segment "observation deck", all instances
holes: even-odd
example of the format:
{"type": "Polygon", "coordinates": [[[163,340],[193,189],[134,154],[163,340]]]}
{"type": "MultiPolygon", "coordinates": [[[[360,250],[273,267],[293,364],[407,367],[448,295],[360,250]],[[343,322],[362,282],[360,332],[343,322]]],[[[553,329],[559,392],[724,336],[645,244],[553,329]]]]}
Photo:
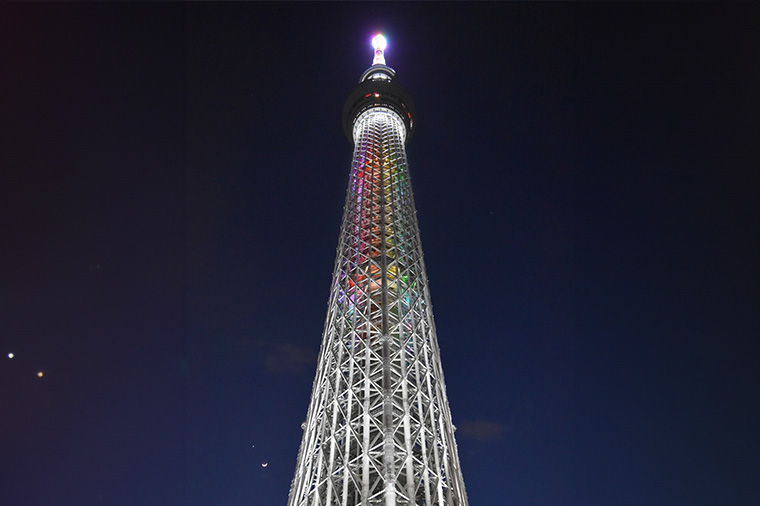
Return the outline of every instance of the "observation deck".
{"type": "Polygon", "coordinates": [[[350,93],[344,105],[342,115],[344,131],[347,138],[353,143],[353,125],[358,116],[366,110],[376,107],[386,107],[396,112],[403,121],[406,128],[406,143],[412,137],[416,120],[416,110],[412,99],[408,92],[399,84],[395,80],[395,71],[386,65],[383,54],[384,46],[384,41],[382,46],[375,45],[376,53],[374,63],[362,75],[359,83],[350,93]]]}

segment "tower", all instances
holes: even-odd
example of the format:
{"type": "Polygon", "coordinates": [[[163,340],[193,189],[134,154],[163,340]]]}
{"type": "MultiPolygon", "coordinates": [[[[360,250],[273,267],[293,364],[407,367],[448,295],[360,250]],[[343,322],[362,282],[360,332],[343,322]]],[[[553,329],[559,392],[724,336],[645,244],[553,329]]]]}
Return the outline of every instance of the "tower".
{"type": "Polygon", "coordinates": [[[410,95],[396,82],[394,70],[384,64],[385,40],[380,34],[373,39],[375,58],[347,99],[343,111],[344,132],[355,147],[319,359],[288,506],[468,506],[448,405],[404,145],[413,133],[416,114],[410,95]]]}

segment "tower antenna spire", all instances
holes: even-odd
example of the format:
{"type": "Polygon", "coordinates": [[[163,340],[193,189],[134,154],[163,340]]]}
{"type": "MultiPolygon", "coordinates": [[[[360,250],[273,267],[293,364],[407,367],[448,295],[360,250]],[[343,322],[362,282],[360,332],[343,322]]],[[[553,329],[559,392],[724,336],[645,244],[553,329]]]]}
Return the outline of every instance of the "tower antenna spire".
{"type": "Polygon", "coordinates": [[[387,45],[387,42],[385,38],[382,34],[378,34],[373,37],[372,42],[374,49],[374,54],[373,65],[385,65],[386,63],[384,55],[384,51],[387,45]]]}

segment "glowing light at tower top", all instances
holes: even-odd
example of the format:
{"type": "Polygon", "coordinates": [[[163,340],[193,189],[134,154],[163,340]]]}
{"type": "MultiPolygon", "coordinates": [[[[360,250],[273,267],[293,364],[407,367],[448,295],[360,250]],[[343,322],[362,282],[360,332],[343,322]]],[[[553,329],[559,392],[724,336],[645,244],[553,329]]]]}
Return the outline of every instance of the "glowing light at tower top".
{"type": "Polygon", "coordinates": [[[385,38],[382,34],[378,34],[373,37],[372,41],[372,45],[375,51],[374,54],[373,65],[385,65],[386,63],[384,55],[384,51],[387,46],[387,42],[385,38]]]}

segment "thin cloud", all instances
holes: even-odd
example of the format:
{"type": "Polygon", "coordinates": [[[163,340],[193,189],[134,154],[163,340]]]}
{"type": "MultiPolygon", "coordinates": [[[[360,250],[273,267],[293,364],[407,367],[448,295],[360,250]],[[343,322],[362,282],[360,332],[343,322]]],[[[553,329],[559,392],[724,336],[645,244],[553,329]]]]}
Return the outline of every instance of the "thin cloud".
{"type": "Polygon", "coordinates": [[[283,344],[277,344],[268,342],[258,339],[249,339],[241,343],[243,348],[253,349],[254,351],[263,361],[268,371],[279,374],[298,374],[308,372],[314,373],[316,365],[317,355],[316,351],[311,348],[287,343],[283,344]]]}
{"type": "Polygon", "coordinates": [[[301,347],[290,344],[276,345],[270,350],[265,359],[266,365],[268,370],[275,373],[300,373],[314,370],[317,357],[317,355],[311,348],[301,347]]]}
{"type": "Polygon", "coordinates": [[[457,435],[483,442],[502,440],[509,429],[507,425],[496,422],[485,420],[466,420],[457,426],[457,435]]]}

